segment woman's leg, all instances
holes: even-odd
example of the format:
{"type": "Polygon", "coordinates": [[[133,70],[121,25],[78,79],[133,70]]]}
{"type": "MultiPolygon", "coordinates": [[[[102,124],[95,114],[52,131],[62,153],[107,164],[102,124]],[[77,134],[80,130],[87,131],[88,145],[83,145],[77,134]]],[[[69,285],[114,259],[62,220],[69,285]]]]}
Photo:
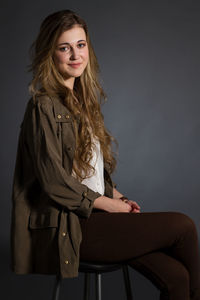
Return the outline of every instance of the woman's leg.
{"type": "MultiPolygon", "coordinates": [[[[177,294],[181,292],[179,285],[176,281],[178,281],[182,273],[182,280],[186,280],[187,274],[186,269],[189,275],[189,286],[194,300],[200,300],[200,289],[199,285],[200,279],[198,244],[198,239],[195,225],[191,218],[182,213],[174,212],[131,213],[119,213],[93,212],[89,219],[80,218],[80,222],[82,230],[83,237],[80,249],[80,259],[89,261],[110,262],[129,261],[130,265],[136,263],[136,259],[147,254],[154,252],[162,252],[171,257],[171,265],[174,261],[174,268],[174,272],[168,269],[168,276],[171,280],[173,276],[178,279],[166,282],[165,273],[166,264],[162,262],[163,272],[161,268],[158,274],[151,267],[151,274],[155,273],[155,276],[160,278],[161,282],[165,283],[165,291],[167,286],[171,298],[172,290],[177,290],[177,294]],[[177,270],[177,263],[179,266],[177,270]]],[[[154,257],[153,266],[158,266],[160,257],[152,254],[149,258],[154,257]],[[156,257],[158,257],[158,262],[156,265],[156,257]]],[[[160,286],[161,291],[164,286],[160,286]]],[[[140,267],[142,262],[140,259],[140,265],[140,267]]]]}
{"type": "Polygon", "coordinates": [[[187,300],[191,299],[190,296],[190,290],[189,283],[190,279],[188,271],[182,263],[170,256],[160,251],[156,251],[128,261],[129,266],[133,267],[134,269],[138,271],[151,281],[161,292],[160,296],[160,300],[187,300]]]}

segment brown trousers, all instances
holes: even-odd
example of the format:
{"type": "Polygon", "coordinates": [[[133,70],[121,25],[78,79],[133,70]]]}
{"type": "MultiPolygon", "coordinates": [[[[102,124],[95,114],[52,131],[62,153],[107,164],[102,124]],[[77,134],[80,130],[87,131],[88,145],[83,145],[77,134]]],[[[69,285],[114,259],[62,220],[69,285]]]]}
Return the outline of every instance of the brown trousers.
{"type": "Polygon", "coordinates": [[[80,249],[80,259],[85,261],[109,263],[126,261],[129,265],[138,271],[151,281],[160,291],[160,299],[181,300],[200,300],[200,261],[198,245],[198,237],[195,224],[192,219],[183,213],[175,212],[155,212],[133,213],[110,213],[99,210],[93,210],[89,218],[79,218],[83,236],[80,249]]]}

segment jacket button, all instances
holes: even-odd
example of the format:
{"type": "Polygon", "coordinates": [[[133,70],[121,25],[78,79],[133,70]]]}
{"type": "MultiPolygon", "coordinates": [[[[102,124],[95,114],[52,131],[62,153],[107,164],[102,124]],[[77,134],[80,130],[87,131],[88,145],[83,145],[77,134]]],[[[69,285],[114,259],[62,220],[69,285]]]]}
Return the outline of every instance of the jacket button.
{"type": "Polygon", "coordinates": [[[65,264],[68,264],[70,262],[67,260],[65,260],[65,264]]]}
{"type": "Polygon", "coordinates": [[[64,232],[63,231],[62,236],[66,236],[66,233],[64,232]]]}
{"type": "Polygon", "coordinates": [[[61,116],[59,113],[57,116],[60,120],[61,116]]]}
{"type": "Polygon", "coordinates": [[[68,118],[69,120],[70,116],[68,114],[65,116],[67,120],[68,118]]]}
{"type": "Polygon", "coordinates": [[[83,196],[86,197],[87,196],[87,192],[83,192],[83,196]]]}

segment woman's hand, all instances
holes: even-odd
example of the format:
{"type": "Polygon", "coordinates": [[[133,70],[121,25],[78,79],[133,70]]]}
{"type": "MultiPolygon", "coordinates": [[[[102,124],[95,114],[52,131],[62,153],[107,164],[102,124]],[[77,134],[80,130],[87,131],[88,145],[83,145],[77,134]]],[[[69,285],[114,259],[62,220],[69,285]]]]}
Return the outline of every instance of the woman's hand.
{"type": "Polygon", "coordinates": [[[101,196],[97,198],[96,198],[94,202],[94,207],[100,209],[104,210],[108,212],[130,212],[132,211],[132,207],[130,204],[126,203],[119,199],[113,199],[105,196],[101,196]]]}
{"type": "MultiPolygon", "coordinates": [[[[125,202],[130,205],[132,209],[131,210],[130,212],[137,213],[141,212],[140,211],[140,207],[136,202],[131,200],[129,200],[125,201],[125,202]]],[[[113,198],[117,198],[118,199],[122,196],[124,195],[120,193],[117,189],[113,187],[113,198]]]]}
{"type": "Polygon", "coordinates": [[[136,202],[131,200],[127,200],[127,202],[126,203],[130,205],[132,209],[131,212],[136,213],[140,213],[140,207],[136,202]]]}

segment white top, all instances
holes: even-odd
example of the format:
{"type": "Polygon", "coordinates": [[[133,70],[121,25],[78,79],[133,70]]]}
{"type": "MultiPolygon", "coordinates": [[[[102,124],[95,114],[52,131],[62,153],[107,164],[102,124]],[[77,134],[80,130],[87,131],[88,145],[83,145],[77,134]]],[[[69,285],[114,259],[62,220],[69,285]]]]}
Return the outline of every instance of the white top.
{"type": "MultiPolygon", "coordinates": [[[[81,182],[82,183],[86,185],[91,189],[96,192],[98,192],[102,195],[104,195],[105,186],[104,185],[104,170],[103,155],[100,149],[100,143],[98,139],[92,135],[92,141],[93,141],[95,145],[92,149],[93,153],[92,160],[91,158],[90,165],[91,165],[95,168],[95,172],[94,173],[91,177],[83,179],[81,182]]],[[[72,174],[75,178],[76,176],[76,175],[72,170],[72,174]]],[[[92,174],[92,169],[91,172],[92,174]]]]}

